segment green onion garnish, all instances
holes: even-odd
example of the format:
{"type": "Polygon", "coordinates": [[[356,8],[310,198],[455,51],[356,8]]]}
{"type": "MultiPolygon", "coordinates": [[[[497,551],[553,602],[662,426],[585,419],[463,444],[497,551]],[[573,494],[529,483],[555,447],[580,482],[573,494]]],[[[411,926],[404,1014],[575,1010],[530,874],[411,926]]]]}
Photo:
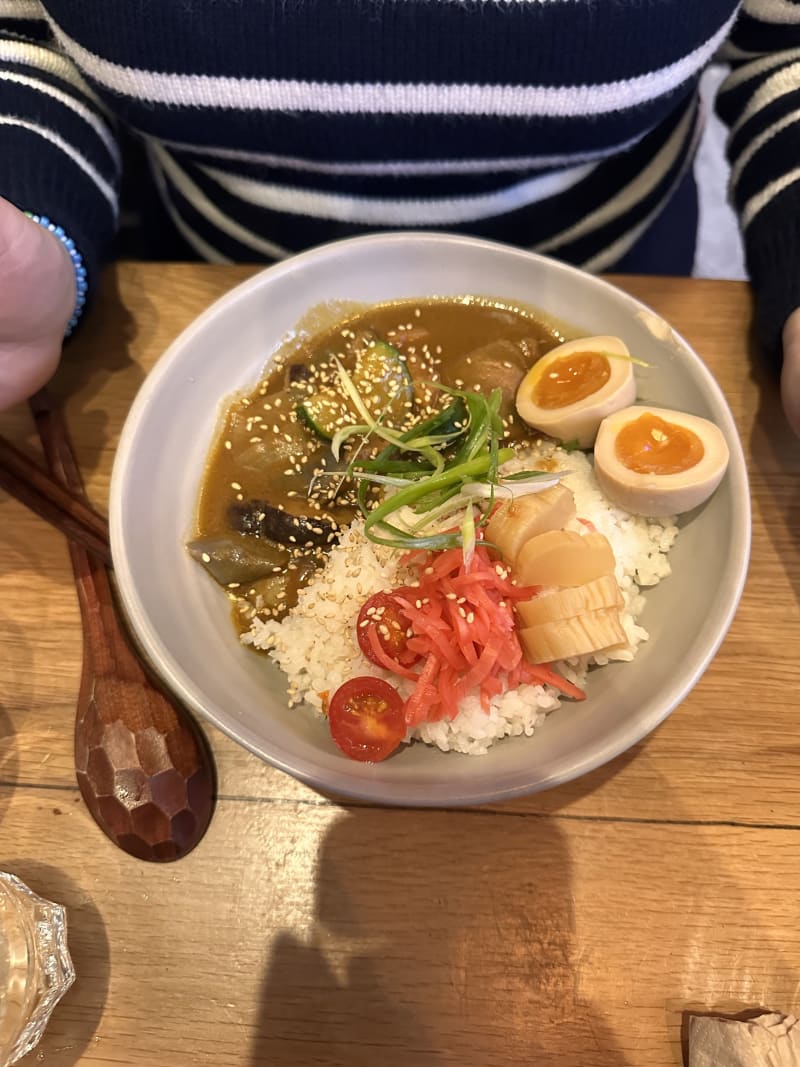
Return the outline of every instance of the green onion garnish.
{"type": "Polygon", "coordinates": [[[339,428],[330,444],[337,460],[344,443],[358,435],[362,439],[344,474],[358,482],[357,498],[365,521],[365,535],[374,542],[399,549],[439,549],[463,546],[466,565],[473,554],[476,540],[475,499],[535,492],[558,482],[562,474],[542,471],[520,471],[501,476],[501,467],[515,456],[512,447],[501,447],[504,428],[500,412],[502,393],[498,388],[486,395],[433,384],[435,388],[453,398],[445,409],[401,432],[386,426],[370,412],[348,372],[337,361],[337,373],[342,390],[362,421],[339,428]],[[359,455],[370,436],[382,440],[386,446],[374,457],[359,459],[359,455]],[[368,497],[371,483],[391,490],[376,506],[368,497]],[[416,518],[399,520],[402,509],[406,509],[416,518]],[[454,517],[462,511],[461,522],[454,517]]]}
{"type": "Polygon", "coordinates": [[[653,365],[641,359],[628,355],[601,350],[601,354],[611,359],[623,360],[642,367],[651,368],[653,365]]]}

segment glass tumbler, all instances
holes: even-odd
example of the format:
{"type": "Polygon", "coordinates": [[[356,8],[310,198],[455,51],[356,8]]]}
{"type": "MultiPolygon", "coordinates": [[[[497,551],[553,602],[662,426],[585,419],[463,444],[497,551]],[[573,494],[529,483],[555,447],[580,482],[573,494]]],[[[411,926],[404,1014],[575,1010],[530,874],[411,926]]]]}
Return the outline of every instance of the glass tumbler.
{"type": "Polygon", "coordinates": [[[0,871],[0,1067],[8,1067],[32,1050],[40,1039],[56,1004],[73,983],[75,974],[67,946],[65,908],[38,896],[18,878],[0,871]]]}

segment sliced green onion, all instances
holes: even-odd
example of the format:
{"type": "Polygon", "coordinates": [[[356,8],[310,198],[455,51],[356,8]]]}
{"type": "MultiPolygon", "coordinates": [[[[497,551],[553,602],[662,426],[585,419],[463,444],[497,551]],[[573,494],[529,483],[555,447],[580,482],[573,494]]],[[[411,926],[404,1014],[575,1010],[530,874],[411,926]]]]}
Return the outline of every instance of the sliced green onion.
{"type": "MultiPolygon", "coordinates": [[[[433,387],[455,398],[451,406],[402,432],[382,425],[382,417],[373,417],[348,371],[335,359],[339,385],[362,421],[338,429],[330,445],[337,460],[344,444],[356,435],[362,438],[342,477],[357,481],[357,499],[365,520],[365,533],[371,541],[400,549],[438,549],[462,545],[466,566],[474,553],[477,535],[473,499],[537,492],[557,483],[564,474],[536,471],[520,471],[501,477],[500,468],[515,456],[513,449],[500,445],[505,430],[500,413],[503,393],[498,388],[486,395],[431,383],[433,387]],[[358,456],[371,435],[386,443],[377,456],[358,461],[358,456]],[[379,485],[393,490],[374,507],[368,496],[369,485],[379,485]],[[417,516],[404,530],[393,519],[404,508],[417,516]],[[440,526],[453,516],[455,528],[443,531],[440,526]],[[450,432],[436,432],[450,425],[458,427],[450,432]],[[459,524],[455,517],[463,509],[463,518],[459,524]],[[449,457],[444,450],[455,450],[449,457]]],[[[486,515],[479,515],[478,524],[485,525],[486,515]]]]}
{"type": "Polygon", "coordinates": [[[370,473],[355,471],[350,476],[357,480],[364,480],[376,484],[394,486],[402,488],[408,485],[410,478],[397,475],[384,475],[370,472],[370,473]]]}
{"type": "MultiPolygon", "coordinates": [[[[486,474],[491,462],[488,454],[447,469],[426,479],[410,484],[382,501],[378,506],[367,512],[365,519],[365,532],[373,541],[405,548],[430,546],[432,542],[441,547],[449,547],[460,542],[460,534],[438,534],[427,537],[402,531],[387,520],[390,516],[404,507],[413,507],[425,499],[433,499],[435,494],[452,495],[454,490],[458,493],[463,484],[486,474]]],[[[499,451],[502,463],[512,458],[514,450],[506,448],[499,451]]]]}
{"type": "Polygon", "coordinates": [[[652,364],[638,358],[628,355],[601,350],[601,354],[608,358],[621,360],[629,362],[633,364],[647,368],[651,368],[652,364]]]}
{"type": "Polygon", "coordinates": [[[461,491],[464,495],[476,498],[485,498],[500,497],[504,499],[539,493],[558,484],[565,475],[572,473],[571,471],[562,471],[526,481],[516,482],[511,487],[503,480],[496,483],[480,482],[473,482],[464,484],[461,491]]]}
{"type": "Polygon", "coordinates": [[[473,508],[470,503],[465,510],[464,518],[461,525],[461,536],[463,548],[463,557],[465,570],[469,571],[470,565],[474,555],[476,540],[476,531],[474,519],[473,508]]]}
{"type": "Polygon", "coordinates": [[[561,477],[574,472],[570,471],[551,471],[529,470],[523,470],[515,472],[502,474],[501,479],[504,482],[521,481],[537,478],[551,478],[555,473],[561,477]]]}

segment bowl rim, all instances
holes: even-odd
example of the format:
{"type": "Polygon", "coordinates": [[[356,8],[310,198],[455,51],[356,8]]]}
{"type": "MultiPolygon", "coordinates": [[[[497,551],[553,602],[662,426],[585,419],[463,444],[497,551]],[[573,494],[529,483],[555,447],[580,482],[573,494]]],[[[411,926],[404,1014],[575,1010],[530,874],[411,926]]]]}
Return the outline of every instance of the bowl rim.
{"type": "Polygon", "coordinates": [[[647,304],[603,278],[544,255],[503,243],[470,236],[436,231],[395,232],[391,231],[328,242],[264,267],[217,298],[171,341],[143,380],[125,418],[112,468],[109,496],[110,541],[120,604],[142,652],[159,678],[198,715],[258,758],[316,789],[389,806],[425,807],[466,806],[502,801],[539,792],[581,777],[615,758],[652,733],[690,693],[715,656],[733,621],[746,583],[751,547],[751,506],[746,464],[737,427],[725,396],[705,362],[680,333],[647,304]],[[352,777],[334,787],[301,758],[278,746],[269,751],[252,743],[234,723],[224,723],[205,706],[199,689],[175,661],[150,619],[136,588],[125,548],[124,493],[138,430],[151,401],[178,358],[225,305],[235,304],[266,283],[263,279],[301,271],[306,263],[368,245],[389,246],[396,244],[452,245],[498,252],[529,262],[538,260],[551,274],[579,280],[580,284],[626,305],[632,313],[644,312],[669,330],[670,340],[692,358],[709,394],[713,397],[726,425],[720,426],[731,450],[728,474],[734,511],[744,520],[734,529],[729,554],[735,580],[730,589],[717,633],[696,666],[657,711],[645,720],[632,720],[606,744],[597,746],[565,769],[541,776],[535,783],[477,789],[455,780],[427,784],[428,794],[421,799],[410,784],[378,778],[352,777]]]}

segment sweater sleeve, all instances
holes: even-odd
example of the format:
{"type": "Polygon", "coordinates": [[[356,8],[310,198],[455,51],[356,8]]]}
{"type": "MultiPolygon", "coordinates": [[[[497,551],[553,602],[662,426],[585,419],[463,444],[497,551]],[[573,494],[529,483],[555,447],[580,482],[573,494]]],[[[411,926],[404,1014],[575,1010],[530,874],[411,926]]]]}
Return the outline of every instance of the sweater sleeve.
{"type": "Polygon", "coordinates": [[[780,333],[788,315],[800,305],[800,4],[794,0],[745,0],[722,56],[732,67],[718,94],[717,111],[730,130],[728,153],[731,169],[731,195],[742,226],[748,268],[756,299],[757,325],[761,342],[769,357],[780,364],[780,333]]]}
{"type": "Polygon", "coordinates": [[[60,52],[51,35],[40,0],[0,0],[0,194],[23,210],[48,216],[71,236],[85,260],[90,289],[117,227],[120,154],[114,133],[104,109],[73,63],[60,52]]]}

